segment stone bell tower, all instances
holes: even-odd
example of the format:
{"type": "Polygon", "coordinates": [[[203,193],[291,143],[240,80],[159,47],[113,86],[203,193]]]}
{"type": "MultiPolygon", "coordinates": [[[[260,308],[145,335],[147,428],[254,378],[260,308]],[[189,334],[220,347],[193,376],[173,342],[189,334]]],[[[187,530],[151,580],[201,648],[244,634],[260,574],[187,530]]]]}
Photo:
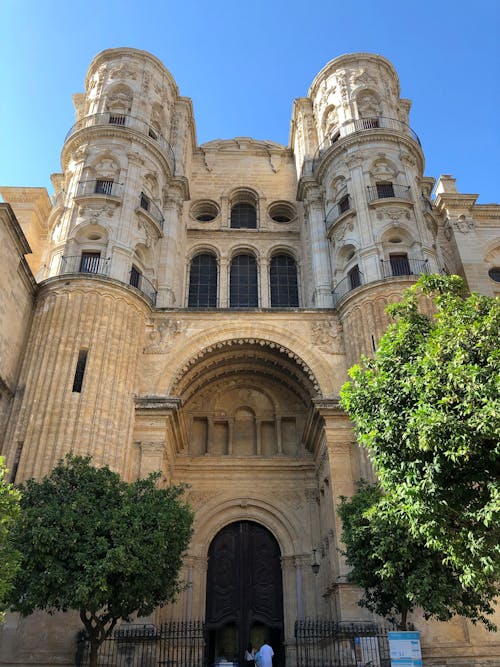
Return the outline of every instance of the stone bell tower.
{"type": "Polygon", "coordinates": [[[422,272],[435,272],[441,268],[435,245],[437,225],[429,197],[434,181],[423,176],[424,158],[419,139],[409,125],[410,100],[400,98],[399,79],[392,65],[383,56],[360,53],[341,56],[328,63],[313,81],[307,98],[298,99],[295,104],[291,139],[297,158],[299,193],[308,212],[309,236],[316,303],[337,308],[344,328],[347,365],[354,363],[361,353],[371,353],[388,323],[384,311],[386,305],[422,272]]]}

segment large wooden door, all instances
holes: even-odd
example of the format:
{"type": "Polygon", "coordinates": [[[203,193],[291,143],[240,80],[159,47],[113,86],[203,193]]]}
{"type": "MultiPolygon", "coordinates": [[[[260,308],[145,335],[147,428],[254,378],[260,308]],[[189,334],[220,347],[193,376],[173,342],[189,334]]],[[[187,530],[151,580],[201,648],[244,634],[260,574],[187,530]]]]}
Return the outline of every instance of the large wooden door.
{"type": "Polygon", "coordinates": [[[207,584],[206,622],[209,633],[208,659],[210,665],[217,664],[221,658],[242,663],[244,651],[249,641],[258,649],[267,635],[275,653],[275,666],[282,666],[283,607],[281,557],[279,546],[273,535],[261,525],[246,520],[228,525],[222,529],[214,539],[209,549],[207,584]]]}

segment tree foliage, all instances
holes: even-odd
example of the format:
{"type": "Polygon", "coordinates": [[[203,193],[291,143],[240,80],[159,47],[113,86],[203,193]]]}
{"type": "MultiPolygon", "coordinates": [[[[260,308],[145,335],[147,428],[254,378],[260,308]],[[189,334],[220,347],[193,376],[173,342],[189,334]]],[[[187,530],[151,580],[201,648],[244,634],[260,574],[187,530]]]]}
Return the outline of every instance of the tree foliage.
{"type": "Polygon", "coordinates": [[[156,487],[157,475],[128,484],[107,467],[93,468],[90,459],[68,455],[65,461],[61,461],[43,481],[29,480],[22,489],[21,514],[13,535],[22,559],[11,600],[14,609],[26,615],[37,609],[49,611],[74,609],[79,611],[81,619],[88,633],[91,646],[91,665],[96,665],[98,647],[111,632],[119,619],[127,620],[134,613],[143,616],[174,598],[180,587],[178,577],[183,555],[191,537],[193,515],[188,506],[181,501],[183,486],[172,486],[162,489],[156,487]]]}
{"type": "Polygon", "coordinates": [[[407,630],[407,615],[417,607],[422,608],[425,617],[446,621],[456,614],[469,617],[474,621],[482,620],[488,627],[490,624],[485,615],[493,612],[489,601],[475,592],[464,588],[452,568],[443,563],[442,555],[427,547],[423,538],[413,536],[408,526],[383,495],[379,486],[360,481],[356,494],[348,499],[342,496],[339,511],[343,524],[344,555],[351,568],[348,580],[365,589],[359,604],[397,624],[403,630],[407,630]]]}
{"type": "Polygon", "coordinates": [[[354,422],[359,440],[368,450],[384,490],[416,535],[423,537],[428,547],[438,552],[457,573],[465,587],[491,599],[499,592],[500,570],[500,490],[499,486],[500,410],[500,306],[498,299],[465,293],[463,280],[456,276],[423,276],[406,293],[402,301],[388,308],[395,320],[382,339],[374,359],[365,358],[350,370],[351,380],[341,390],[342,404],[354,422]],[[429,317],[418,310],[423,296],[433,297],[436,313],[429,317]]]}
{"type": "Polygon", "coordinates": [[[11,535],[12,526],[19,512],[19,502],[20,494],[13,486],[5,481],[7,471],[4,465],[4,459],[0,456],[0,565],[0,623],[3,618],[2,608],[3,608],[19,564],[19,554],[12,544],[11,535]]]}

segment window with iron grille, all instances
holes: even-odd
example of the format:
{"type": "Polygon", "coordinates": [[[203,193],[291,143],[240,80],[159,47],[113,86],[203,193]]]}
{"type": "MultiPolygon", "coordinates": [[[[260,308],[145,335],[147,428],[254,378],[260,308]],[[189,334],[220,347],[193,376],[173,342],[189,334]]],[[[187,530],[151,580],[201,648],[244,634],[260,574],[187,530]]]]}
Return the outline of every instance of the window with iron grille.
{"type": "Polygon", "coordinates": [[[112,194],[113,183],[114,183],[113,179],[97,179],[95,185],[95,193],[108,195],[112,194]]]}
{"type": "Polygon", "coordinates": [[[230,273],[230,307],[258,307],[257,265],[254,256],[242,254],[235,257],[232,262],[230,273]]]}
{"type": "Polygon", "coordinates": [[[350,287],[352,290],[361,285],[361,277],[358,265],[354,265],[347,273],[349,281],[350,287]]]}
{"type": "Polygon", "coordinates": [[[251,229],[257,227],[256,210],[252,204],[243,202],[233,205],[231,212],[231,227],[236,229],[241,228],[251,229]]]}
{"type": "Polygon", "coordinates": [[[377,194],[379,198],[386,198],[395,197],[394,188],[392,182],[380,182],[376,184],[377,194]]]}
{"type": "Polygon", "coordinates": [[[84,273],[99,273],[100,256],[100,252],[82,252],[80,262],[79,272],[84,273]]]}
{"type": "Polygon", "coordinates": [[[130,275],[129,284],[139,289],[140,287],[140,281],[142,274],[138,268],[134,266],[132,266],[130,273],[130,275]]]}
{"type": "Polygon", "coordinates": [[[126,117],[124,114],[110,114],[109,118],[109,122],[110,124],[121,125],[121,126],[125,125],[126,117]]]}
{"type": "Polygon", "coordinates": [[[294,259],[288,255],[282,254],[274,255],[271,260],[270,271],[271,307],[298,307],[299,303],[298,295],[297,274],[296,264],[294,259]]]}
{"type": "Polygon", "coordinates": [[[392,275],[395,276],[407,275],[411,275],[411,272],[408,258],[406,254],[392,254],[389,256],[390,262],[392,275]]]}
{"type": "Polygon", "coordinates": [[[217,307],[217,261],[214,255],[207,253],[201,253],[194,257],[191,263],[190,270],[190,278],[188,302],[188,307],[217,307]]]}
{"type": "Polygon", "coordinates": [[[87,361],[87,357],[88,351],[85,349],[80,349],[79,353],[75,373],[72,391],[78,393],[82,392],[82,387],[85,370],[87,361]]]}

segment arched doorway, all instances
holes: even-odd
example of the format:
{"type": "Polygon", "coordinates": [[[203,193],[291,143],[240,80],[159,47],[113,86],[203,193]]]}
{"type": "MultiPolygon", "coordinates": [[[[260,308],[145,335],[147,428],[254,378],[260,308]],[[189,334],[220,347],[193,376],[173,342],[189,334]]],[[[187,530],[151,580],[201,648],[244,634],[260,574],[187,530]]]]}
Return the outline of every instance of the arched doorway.
{"type": "Polygon", "coordinates": [[[242,664],[245,648],[250,640],[256,649],[268,638],[275,653],[274,667],[284,667],[283,638],[283,606],[281,556],[279,545],[273,535],[261,525],[250,521],[240,521],[227,525],[216,536],[209,547],[208,558],[206,612],[206,624],[208,632],[208,665],[220,665],[225,660],[242,664]]]}

